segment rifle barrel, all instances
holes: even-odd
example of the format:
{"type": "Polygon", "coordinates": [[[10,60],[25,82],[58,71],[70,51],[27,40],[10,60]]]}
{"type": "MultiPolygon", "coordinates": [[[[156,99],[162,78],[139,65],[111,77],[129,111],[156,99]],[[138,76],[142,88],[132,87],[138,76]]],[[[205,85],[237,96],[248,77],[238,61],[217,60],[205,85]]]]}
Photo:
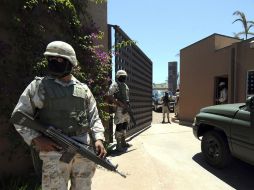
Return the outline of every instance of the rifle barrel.
{"type": "Polygon", "coordinates": [[[84,157],[105,168],[111,171],[113,171],[117,173],[123,177],[127,176],[117,170],[118,165],[114,165],[106,158],[101,158],[97,156],[95,152],[91,150],[84,145],[76,141],[70,137],[62,133],[58,130],[51,126],[49,127],[42,124],[38,122],[33,118],[27,114],[19,110],[12,115],[11,119],[11,123],[21,125],[40,132],[46,136],[50,138],[62,147],[64,151],[70,155],[75,155],[75,153],[78,153],[84,157]]]}

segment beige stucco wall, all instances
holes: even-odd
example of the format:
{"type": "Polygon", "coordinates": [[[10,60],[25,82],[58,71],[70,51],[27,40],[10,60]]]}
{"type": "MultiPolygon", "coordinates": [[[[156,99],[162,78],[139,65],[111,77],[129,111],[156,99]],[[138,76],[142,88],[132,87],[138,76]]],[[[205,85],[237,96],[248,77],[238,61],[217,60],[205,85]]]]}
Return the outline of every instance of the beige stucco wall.
{"type": "Polygon", "coordinates": [[[250,46],[249,41],[246,41],[237,45],[237,73],[236,78],[237,76],[236,85],[237,94],[236,97],[236,102],[244,102],[246,99],[246,89],[247,75],[247,71],[250,70],[254,70],[254,49],[251,49],[250,46]]]}
{"type": "Polygon", "coordinates": [[[210,67],[214,64],[209,63],[209,59],[206,59],[213,53],[214,45],[214,38],[210,38],[205,41],[202,41],[196,44],[190,45],[192,46],[181,50],[180,53],[180,82],[181,80],[180,87],[180,106],[179,119],[186,121],[190,121],[195,113],[199,110],[200,106],[205,104],[207,105],[211,103],[210,93],[211,95],[212,93],[211,89],[207,86],[213,86],[211,75],[211,71],[210,67]],[[204,83],[208,85],[204,86],[204,83]]]}
{"type": "Polygon", "coordinates": [[[202,107],[209,106],[214,104],[215,90],[215,77],[224,76],[228,76],[229,98],[231,95],[231,82],[230,78],[231,64],[231,45],[240,40],[231,38],[225,36],[214,34],[200,41],[185,48],[180,51],[180,82],[180,107],[179,118],[183,121],[192,122],[194,117],[199,111],[202,107]]]}
{"type": "Polygon", "coordinates": [[[230,46],[234,43],[240,42],[239,41],[239,39],[229,37],[221,35],[216,35],[215,33],[214,37],[215,41],[213,42],[215,43],[214,46],[215,44],[214,48],[215,50],[219,50],[225,47],[230,46]]]}

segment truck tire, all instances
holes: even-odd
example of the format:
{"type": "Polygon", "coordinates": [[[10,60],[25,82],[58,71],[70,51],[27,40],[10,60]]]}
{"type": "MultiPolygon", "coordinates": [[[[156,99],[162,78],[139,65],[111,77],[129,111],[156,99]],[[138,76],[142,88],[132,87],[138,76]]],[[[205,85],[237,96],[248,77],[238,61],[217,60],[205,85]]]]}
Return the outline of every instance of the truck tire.
{"type": "Polygon", "coordinates": [[[231,156],[227,140],[222,134],[216,131],[209,131],[204,134],[204,135],[201,142],[201,147],[202,153],[207,163],[212,166],[218,168],[223,168],[229,165],[231,161],[231,156]]]}

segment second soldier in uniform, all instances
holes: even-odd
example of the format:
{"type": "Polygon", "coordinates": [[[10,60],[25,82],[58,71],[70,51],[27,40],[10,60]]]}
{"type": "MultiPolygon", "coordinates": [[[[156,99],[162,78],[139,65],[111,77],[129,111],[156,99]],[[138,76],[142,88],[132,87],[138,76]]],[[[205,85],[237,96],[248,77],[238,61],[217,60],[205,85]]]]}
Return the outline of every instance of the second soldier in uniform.
{"type": "Polygon", "coordinates": [[[127,148],[131,146],[131,145],[126,142],[126,133],[127,127],[130,121],[130,116],[127,110],[130,105],[129,104],[129,88],[126,83],[127,75],[126,71],[122,70],[118,70],[116,74],[116,77],[117,81],[112,83],[109,89],[107,96],[108,96],[110,101],[114,103],[116,105],[116,109],[114,118],[114,122],[116,126],[115,133],[115,138],[117,143],[116,148],[117,151],[124,151],[126,147],[127,148]]]}

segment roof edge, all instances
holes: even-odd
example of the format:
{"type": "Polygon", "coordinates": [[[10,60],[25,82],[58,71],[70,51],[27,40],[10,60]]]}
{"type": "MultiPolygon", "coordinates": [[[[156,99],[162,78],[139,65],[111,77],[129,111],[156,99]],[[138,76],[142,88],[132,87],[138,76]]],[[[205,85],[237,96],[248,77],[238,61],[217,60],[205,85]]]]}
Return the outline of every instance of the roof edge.
{"type": "MultiPolygon", "coordinates": [[[[185,49],[189,48],[189,47],[201,42],[202,41],[203,41],[214,36],[220,36],[230,38],[238,40],[237,39],[239,38],[237,38],[230,36],[225,35],[216,33],[214,33],[206,37],[191,44],[181,49],[180,50],[180,51],[185,49]]],[[[239,42],[242,41],[243,41],[243,39],[239,39],[239,42]]]]}

